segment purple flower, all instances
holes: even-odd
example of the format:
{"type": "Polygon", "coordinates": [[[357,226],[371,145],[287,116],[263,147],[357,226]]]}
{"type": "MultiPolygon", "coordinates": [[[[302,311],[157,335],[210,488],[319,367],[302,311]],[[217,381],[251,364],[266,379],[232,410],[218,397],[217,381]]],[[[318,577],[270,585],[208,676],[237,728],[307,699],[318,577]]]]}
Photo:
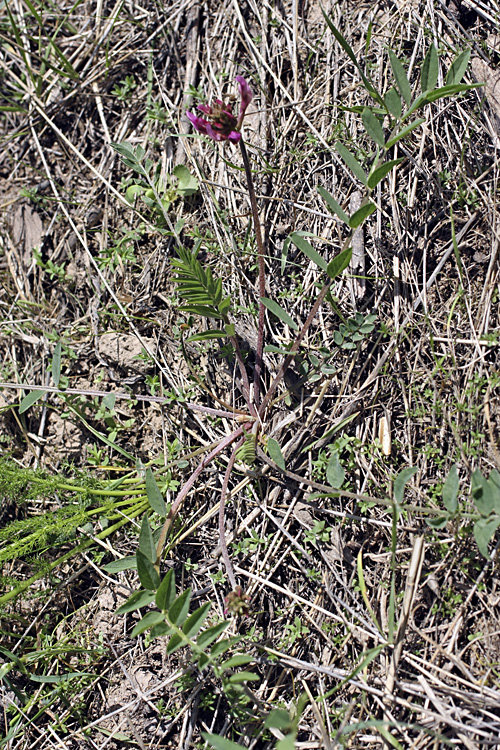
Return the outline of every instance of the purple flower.
{"type": "Polygon", "coordinates": [[[201,117],[189,111],[185,112],[196,130],[200,133],[209,137],[218,142],[227,140],[237,143],[241,138],[241,128],[246,110],[253,97],[252,91],[243,76],[235,76],[238,83],[241,100],[238,118],[233,114],[231,102],[227,104],[217,99],[210,105],[201,105],[197,107],[206,117],[201,117]]]}

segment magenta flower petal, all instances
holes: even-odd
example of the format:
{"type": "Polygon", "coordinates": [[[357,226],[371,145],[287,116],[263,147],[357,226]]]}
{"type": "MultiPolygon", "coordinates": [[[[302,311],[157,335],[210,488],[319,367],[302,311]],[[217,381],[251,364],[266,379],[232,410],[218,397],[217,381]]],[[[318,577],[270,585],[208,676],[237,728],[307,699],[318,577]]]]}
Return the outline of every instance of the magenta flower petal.
{"type": "Polygon", "coordinates": [[[238,82],[241,99],[239,119],[243,119],[245,112],[253,97],[253,94],[246,80],[241,76],[239,75],[234,79],[238,82]]]}
{"type": "Polygon", "coordinates": [[[193,125],[198,132],[202,134],[207,134],[207,125],[208,125],[207,121],[200,117],[194,114],[189,111],[186,111],[186,115],[193,125]]]}
{"type": "Polygon", "coordinates": [[[202,104],[197,106],[197,109],[206,114],[209,115],[212,113],[212,107],[209,107],[211,106],[204,104],[202,104]]]}
{"type": "Polygon", "coordinates": [[[228,140],[234,143],[240,142],[241,136],[241,127],[246,110],[253,97],[253,93],[245,79],[241,76],[237,76],[236,80],[238,84],[241,98],[239,116],[233,115],[232,104],[226,103],[219,99],[215,99],[211,104],[202,104],[197,106],[198,110],[203,113],[205,117],[198,116],[189,111],[186,112],[188,118],[198,132],[209,137],[216,142],[228,140]]]}

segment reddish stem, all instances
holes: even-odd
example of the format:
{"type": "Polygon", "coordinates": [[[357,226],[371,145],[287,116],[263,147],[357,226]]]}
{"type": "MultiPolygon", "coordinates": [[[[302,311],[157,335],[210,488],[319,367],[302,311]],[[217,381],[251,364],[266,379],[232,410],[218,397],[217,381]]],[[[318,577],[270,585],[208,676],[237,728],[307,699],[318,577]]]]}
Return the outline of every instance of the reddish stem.
{"type": "Polygon", "coordinates": [[[254,229],[257,247],[259,274],[259,303],[258,326],[258,335],[254,376],[254,402],[256,407],[259,408],[260,398],[260,378],[262,367],[262,360],[264,337],[265,309],[261,300],[265,295],[265,261],[264,246],[262,238],[262,232],[255,191],[249,158],[244,141],[242,136],[239,142],[245,171],[254,225],[254,229]]]}
{"type": "MultiPolygon", "coordinates": [[[[156,549],[157,555],[156,565],[159,566],[160,559],[168,532],[179,509],[184,499],[200,474],[203,470],[225,447],[229,445],[241,436],[244,431],[242,426],[229,435],[222,439],[220,443],[207,455],[201,461],[179,492],[170,510],[161,530],[156,549]]],[[[244,426],[248,428],[249,424],[244,426]]]]}

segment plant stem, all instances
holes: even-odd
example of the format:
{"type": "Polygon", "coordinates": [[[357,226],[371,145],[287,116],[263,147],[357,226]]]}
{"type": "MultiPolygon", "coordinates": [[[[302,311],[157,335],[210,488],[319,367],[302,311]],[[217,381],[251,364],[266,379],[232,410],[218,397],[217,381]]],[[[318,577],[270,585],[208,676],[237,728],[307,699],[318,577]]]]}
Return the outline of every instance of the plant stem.
{"type": "Polygon", "coordinates": [[[219,537],[222,556],[227,574],[231,585],[232,590],[236,590],[236,580],[232,564],[229,556],[225,533],[225,498],[227,491],[229,480],[235,461],[237,452],[245,440],[245,436],[238,441],[231,454],[226,470],[221,491],[219,509],[219,537]]]}
{"type": "MultiPolygon", "coordinates": [[[[212,451],[206,456],[201,461],[179,492],[170,510],[161,530],[156,549],[157,556],[156,563],[156,567],[158,568],[168,532],[179,509],[184,499],[199,475],[202,471],[225,447],[229,445],[241,436],[243,432],[243,427],[240,427],[229,435],[222,439],[212,451]]],[[[244,427],[249,428],[249,424],[244,427]]]]}
{"type": "Polygon", "coordinates": [[[332,281],[330,278],[324,285],[319,294],[301,330],[295,340],[289,354],[285,358],[282,363],[264,398],[259,410],[259,415],[263,417],[267,406],[273,395],[278,385],[284,376],[293,358],[294,354],[298,349],[313,320],[317,313],[319,308],[330,288],[332,281]]]}
{"type": "Polygon", "coordinates": [[[254,376],[254,404],[258,409],[260,402],[260,376],[262,368],[262,360],[264,336],[265,310],[264,306],[261,300],[265,295],[265,257],[261,226],[253,180],[249,158],[244,141],[242,136],[239,142],[245,171],[248,189],[252,212],[258,257],[259,277],[259,304],[258,327],[258,335],[254,376]]]}

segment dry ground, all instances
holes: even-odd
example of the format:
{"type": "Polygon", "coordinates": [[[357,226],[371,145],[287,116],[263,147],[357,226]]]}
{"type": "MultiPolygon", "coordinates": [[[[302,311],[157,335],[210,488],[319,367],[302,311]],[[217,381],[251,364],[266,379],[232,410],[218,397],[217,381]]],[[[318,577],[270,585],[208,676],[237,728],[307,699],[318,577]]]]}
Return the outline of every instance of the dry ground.
{"type": "MultiPolygon", "coordinates": [[[[234,75],[245,75],[255,93],[245,125],[266,239],[267,294],[303,324],[322,274],[287,238],[301,230],[325,257],[338,253],[346,235],[317,192],[322,185],[347,209],[359,187],[333,148],[339,138],[362,160],[369,147],[359,114],[340,108],[368,104],[359,75],[327,27],[319,3],[257,0],[210,2],[31,3],[17,0],[1,7],[0,98],[0,380],[5,383],[50,386],[54,351],[61,342],[61,385],[82,391],[72,395],[49,393],[22,414],[17,407],[29,390],[0,387],[0,465],[3,579],[6,593],[32,576],[38,579],[2,607],[1,628],[5,662],[19,658],[2,683],[3,748],[203,748],[200,731],[216,732],[246,747],[272,748],[276,740],[262,723],[272,707],[294,712],[302,693],[308,698],[298,725],[296,747],[500,748],[500,599],[497,538],[493,535],[487,557],[480,554],[473,532],[475,507],[469,493],[472,474],[500,469],[498,194],[500,11],[495,1],[324,2],[324,6],[379,87],[387,88],[389,48],[404,62],[417,89],[420,63],[433,40],[439,51],[442,76],[459,50],[473,50],[466,80],[486,85],[425,109],[425,123],[393,150],[405,159],[374,194],[378,207],[362,231],[363,262],[334,283],[332,305],[325,302],[286,381],[290,392],[276,406],[265,432],[280,442],[288,471],[238,465],[225,515],[237,577],[251,598],[250,616],[231,625],[259,676],[232,705],[213,675],[191,671],[183,650],[167,658],[164,639],[130,638],[137,615],[117,616],[114,610],[137,585],[135,571],[103,571],[104,564],[136,552],[139,511],[110,537],[96,536],[108,523],[105,511],[86,529],[94,541],[47,572],[47,566],[88,536],[65,526],[15,555],[11,546],[62,513],[96,507],[90,494],[83,503],[61,482],[106,483],[152,460],[170,501],[196,464],[181,457],[225,435],[231,425],[186,409],[179,392],[202,405],[217,406],[210,393],[241,408],[241,395],[225,349],[208,342],[187,345],[188,364],[180,348],[180,327],[188,317],[179,311],[170,259],[175,258],[175,239],[154,227],[154,216],[139,198],[134,211],[123,199],[132,175],[109,144],[142,145],[165,179],[181,164],[199,179],[199,192],[170,204],[171,221],[184,220],[182,237],[189,248],[200,240],[200,258],[221,279],[234,305],[236,326],[252,368],[257,292],[255,250],[239,149],[194,136],[184,113],[202,93],[209,99],[235,93],[234,75]],[[453,464],[458,466],[460,515],[434,531],[425,522],[444,507],[440,490],[453,464]],[[418,469],[406,486],[405,508],[392,535],[394,478],[407,466],[418,469]],[[315,484],[331,484],[334,454],[346,472],[341,493],[311,497],[315,484]],[[341,322],[356,316],[367,327],[340,342],[341,322]],[[22,470],[40,467],[49,479],[41,490],[22,470]],[[396,613],[391,613],[391,570],[396,584],[396,613]],[[58,682],[58,676],[77,672],[82,675],[58,682]]],[[[213,621],[224,614],[225,582],[215,515],[226,457],[206,469],[182,509],[164,569],[175,568],[180,586],[193,588],[197,606],[211,599],[213,621]]],[[[265,341],[279,349],[292,340],[293,331],[269,313],[265,341]]],[[[267,352],[265,378],[275,374],[281,355],[267,352]]]]}

